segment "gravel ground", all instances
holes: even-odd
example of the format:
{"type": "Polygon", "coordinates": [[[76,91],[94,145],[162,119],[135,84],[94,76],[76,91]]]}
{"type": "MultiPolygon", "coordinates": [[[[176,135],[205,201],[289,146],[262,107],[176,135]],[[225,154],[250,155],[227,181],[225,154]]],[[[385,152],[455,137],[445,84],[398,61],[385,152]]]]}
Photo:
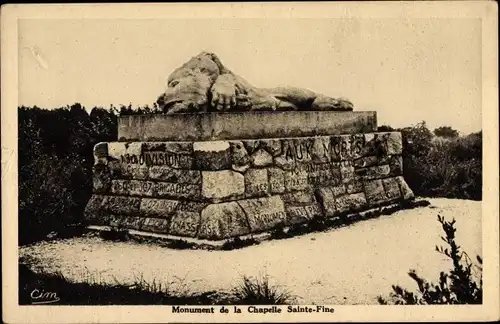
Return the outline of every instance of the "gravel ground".
{"type": "Polygon", "coordinates": [[[457,221],[457,242],[475,261],[475,254],[481,254],[481,202],[451,199],[429,199],[431,206],[398,212],[391,215],[359,222],[347,227],[281,240],[267,241],[258,245],[230,251],[174,250],[148,244],[105,241],[97,237],[82,237],[53,242],[46,242],[20,248],[20,255],[30,260],[30,267],[53,271],[60,270],[69,280],[78,281],[87,279],[116,283],[131,284],[139,278],[152,282],[170,283],[172,290],[181,293],[186,290],[200,292],[213,290],[226,291],[237,284],[243,275],[252,276],[269,275],[273,283],[282,285],[298,298],[296,302],[306,304],[377,304],[377,295],[387,296],[391,291],[391,284],[399,284],[414,291],[416,285],[407,275],[408,269],[415,269],[428,280],[437,281],[439,272],[450,267],[451,262],[434,250],[435,246],[445,244],[441,240],[442,230],[437,220],[438,213],[450,221],[453,216],[457,221]]]}

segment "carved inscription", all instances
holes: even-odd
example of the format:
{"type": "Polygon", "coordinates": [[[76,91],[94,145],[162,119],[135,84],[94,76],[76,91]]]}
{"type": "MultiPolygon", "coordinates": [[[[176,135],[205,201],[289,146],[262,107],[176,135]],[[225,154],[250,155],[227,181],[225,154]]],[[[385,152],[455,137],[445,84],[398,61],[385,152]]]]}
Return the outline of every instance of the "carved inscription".
{"type": "Polygon", "coordinates": [[[121,155],[121,162],[127,164],[134,164],[151,166],[156,165],[165,165],[177,168],[190,168],[193,163],[193,159],[190,155],[174,153],[170,152],[160,152],[153,151],[149,152],[144,152],[140,155],[132,154],[128,154],[121,155]]]}
{"type": "Polygon", "coordinates": [[[154,187],[155,183],[150,181],[128,180],[112,180],[111,192],[114,194],[126,195],[147,196],[154,196],[154,187]]]}
{"type": "Polygon", "coordinates": [[[286,217],[286,213],[283,211],[277,211],[279,212],[274,212],[257,214],[253,215],[255,222],[261,223],[263,224],[276,222],[278,220],[284,220],[286,217]]]}
{"type": "Polygon", "coordinates": [[[286,219],[286,215],[283,201],[280,196],[272,196],[270,197],[241,200],[237,202],[242,208],[247,216],[250,227],[253,232],[257,232],[271,228],[281,223],[284,223],[286,219]]]}
{"type": "Polygon", "coordinates": [[[133,180],[112,180],[111,193],[122,195],[129,195],[153,197],[197,197],[200,193],[200,189],[197,185],[181,183],[157,182],[133,180]]]}
{"type": "Polygon", "coordinates": [[[355,156],[359,155],[362,151],[365,144],[364,137],[346,136],[340,136],[338,137],[331,137],[327,145],[323,145],[325,155],[330,157],[335,160],[342,160],[351,159],[355,156]]]}
{"type": "MultiPolygon", "coordinates": [[[[284,183],[285,191],[300,190],[321,186],[339,185],[342,181],[341,168],[345,168],[352,165],[352,161],[347,161],[343,161],[313,164],[315,163],[300,164],[296,165],[294,169],[290,171],[284,171],[284,183]]],[[[274,179],[270,176],[272,189],[275,184],[273,181],[274,179]]]]}
{"type": "Polygon", "coordinates": [[[322,215],[322,211],[317,203],[315,203],[305,206],[294,206],[286,207],[286,212],[287,210],[288,216],[287,221],[291,224],[301,223],[314,218],[314,217],[318,217],[322,215]]]}
{"type": "Polygon", "coordinates": [[[194,188],[198,188],[198,186],[188,185],[190,184],[169,183],[163,182],[160,182],[156,183],[156,192],[158,196],[173,194],[189,194],[193,189],[194,188]]]}
{"type": "Polygon", "coordinates": [[[176,235],[187,236],[194,237],[198,231],[200,223],[202,209],[206,207],[206,204],[191,202],[187,203],[187,202],[179,206],[174,215],[171,222],[170,229],[169,233],[176,235]]]}
{"type": "Polygon", "coordinates": [[[296,162],[300,162],[311,161],[314,157],[318,157],[320,160],[327,161],[337,161],[350,159],[361,154],[365,145],[365,138],[362,136],[334,136],[336,137],[321,138],[321,143],[316,146],[312,139],[298,140],[283,140],[283,157],[287,160],[292,160],[296,162]]]}
{"type": "MultiPolygon", "coordinates": [[[[391,133],[382,133],[369,136],[357,135],[323,136],[313,138],[295,139],[282,139],[282,154],[275,159],[275,163],[284,171],[282,179],[276,172],[269,176],[271,187],[271,192],[282,193],[281,184],[283,182],[284,192],[294,191],[323,186],[336,186],[342,183],[352,183],[360,177],[368,180],[378,178],[383,168],[377,165],[387,157],[388,148],[394,146],[393,151],[397,151],[400,139],[396,136],[391,137],[391,133]],[[367,160],[371,158],[375,161],[374,169],[359,170],[360,158],[367,160]],[[371,174],[363,177],[362,172],[371,174]]],[[[356,191],[358,187],[349,189],[356,191]]]]}
{"type": "Polygon", "coordinates": [[[284,155],[287,160],[295,160],[299,161],[306,160],[310,160],[312,156],[313,142],[309,140],[297,141],[292,140],[288,140],[283,142],[283,149],[284,155]]]}

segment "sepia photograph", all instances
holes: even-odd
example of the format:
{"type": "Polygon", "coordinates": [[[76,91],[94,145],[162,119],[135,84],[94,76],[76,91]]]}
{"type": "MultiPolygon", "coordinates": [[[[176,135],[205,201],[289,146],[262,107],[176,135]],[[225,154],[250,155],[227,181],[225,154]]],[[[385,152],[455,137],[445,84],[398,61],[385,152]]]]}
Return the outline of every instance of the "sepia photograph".
{"type": "Polygon", "coordinates": [[[141,322],[256,322],[368,320],[499,320],[498,205],[498,95],[497,4],[489,1],[476,1],[427,3],[415,2],[166,4],[62,5],[8,5],[2,7],[2,184],[3,318],[6,323],[141,322]]]}

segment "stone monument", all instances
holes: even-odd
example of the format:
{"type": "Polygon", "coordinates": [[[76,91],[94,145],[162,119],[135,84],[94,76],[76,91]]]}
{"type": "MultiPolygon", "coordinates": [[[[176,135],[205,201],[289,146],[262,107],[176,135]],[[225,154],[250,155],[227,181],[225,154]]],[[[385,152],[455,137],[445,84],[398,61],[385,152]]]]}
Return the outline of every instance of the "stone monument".
{"type": "Polygon", "coordinates": [[[85,218],[89,225],[103,225],[198,239],[219,240],[272,230],[276,227],[308,222],[316,218],[341,218],[348,214],[413,199],[414,195],[403,178],[402,139],[400,132],[377,132],[376,112],[353,111],[353,105],[348,100],[331,98],[306,89],[283,87],[268,89],[256,88],[223,66],[215,54],[204,52],[191,59],[170,75],[165,93],[157,99],[164,114],[120,116],[118,120],[118,142],[98,143],[94,149],[93,194],[85,209],[85,218]]]}

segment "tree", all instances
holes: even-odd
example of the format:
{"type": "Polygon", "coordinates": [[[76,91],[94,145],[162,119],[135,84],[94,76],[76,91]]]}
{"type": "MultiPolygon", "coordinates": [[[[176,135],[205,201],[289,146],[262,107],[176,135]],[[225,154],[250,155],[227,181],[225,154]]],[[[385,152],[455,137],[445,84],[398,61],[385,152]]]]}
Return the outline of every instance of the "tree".
{"type": "Polygon", "coordinates": [[[433,131],[436,136],[446,138],[455,138],[459,136],[459,132],[449,126],[442,126],[437,128],[433,131]]]}
{"type": "Polygon", "coordinates": [[[77,103],[73,105],[51,110],[37,108],[19,107],[18,116],[19,137],[18,141],[19,167],[19,244],[25,244],[42,239],[49,233],[54,231],[59,232],[64,231],[67,226],[80,223],[83,215],[83,211],[92,191],[92,171],[93,159],[92,148],[98,142],[116,140],[117,119],[114,111],[111,112],[101,108],[93,108],[89,116],[83,106],[77,103]]]}
{"type": "Polygon", "coordinates": [[[377,131],[382,132],[390,132],[396,130],[392,127],[387,125],[382,125],[378,127],[377,131]]]}

